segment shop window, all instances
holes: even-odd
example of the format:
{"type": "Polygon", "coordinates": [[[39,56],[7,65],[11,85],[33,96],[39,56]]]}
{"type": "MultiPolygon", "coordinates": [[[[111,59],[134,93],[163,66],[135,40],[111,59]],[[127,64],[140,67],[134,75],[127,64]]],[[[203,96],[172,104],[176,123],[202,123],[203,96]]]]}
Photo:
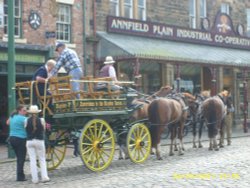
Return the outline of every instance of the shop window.
{"type": "Polygon", "coordinates": [[[246,9],[247,21],[247,36],[250,37],[250,9],[246,9]]]}
{"type": "MultiPolygon", "coordinates": [[[[14,33],[15,37],[21,37],[21,0],[14,0],[14,33]]],[[[6,0],[4,0],[4,34],[8,35],[8,1],[6,0]]]]}
{"type": "Polygon", "coordinates": [[[230,7],[228,3],[222,3],[221,6],[221,13],[224,13],[228,15],[230,14],[230,7]]]}
{"type": "Polygon", "coordinates": [[[68,42],[70,42],[71,36],[71,10],[72,6],[67,4],[58,4],[58,12],[56,26],[56,36],[57,40],[68,42]]]}
{"type": "Polygon", "coordinates": [[[4,15],[4,11],[3,0],[0,0],[0,28],[2,28],[4,24],[3,21],[4,15]]]}
{"type": "Polygon", "coordinates": [[[146,0],[110,0],[110,7],[109,14],[115,16],[120,16],[133,19],[146,20],[146,0]]]}
{"type": "Polygon", "coordinates": [[[137,10],[137,14],[138,14],[137,18],[141,20],[146,20],[146,0],[138,0],[137,10]]]}
{"type": "Polygon", "coordinates": [[[6,73],[7,71],[7,65],[5,64],[0,64],[0,73],[6,73]]]}
{"type": "MultiPolygon", "coordinates": [[[[161,71],[162,69],[161,64],[157,63],[147,62],[140,62],[139,74],[142,76],[137,80],[137,87],[136,89],[141,92],[149,94],[153,94],[154,93],[160,89],[162,85],[161,79],[161,71]]],[[[119,80],[133,81],[135,79],[134,76],[134,66],[135,66],[134,62],[129,62],[131,63],[120,63],[119,66],[119,72],[120,72],[119,76],[119,80]]]]}
{"type": "Polygon", "coordinates": [[[119,16],[119,0],[110,0],[110,15],[117,16],[119,16]]]}
{"type": "Polygon", "coordinates": [[[129,18],[133,18],[133,1],[131,0],[124,0],[124,17],[129,18]]]}
{"type": "Polygon", "coordinates": [[[189,0],[189,15],[190,27],[195,29],[196,27],[196,0],[189,0]]]}
{"type": "Polygon", "coordinates": [[[199,8],[200,12],[200,18],[206,18],[207,16],[207,7],[206,0],[200,0],[200,10],[199,8]]]}
{"type": "Polygon", "coordinates": [[[206,0],[202,0],[198,1],[199,3],[198,5],[196,0],[189,0],[189,24],[190,28],[196,29],[197,27],[197,23],[201,21],[200,20],[207,17],[207,2],[206,0]],[[197,16],[198,14],[199,12],[199,17],[197,16]]]}

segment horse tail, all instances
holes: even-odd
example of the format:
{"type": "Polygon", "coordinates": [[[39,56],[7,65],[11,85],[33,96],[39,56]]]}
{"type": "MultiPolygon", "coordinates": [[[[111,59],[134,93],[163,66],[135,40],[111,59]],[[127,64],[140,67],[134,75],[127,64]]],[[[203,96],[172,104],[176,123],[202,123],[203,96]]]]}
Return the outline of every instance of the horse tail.
{"type": "Polygon", "coordinates": [[[210,103],[209,101],[206,111],[207,109],[207,113],[206,117],[208,130],[208,136],[209,138],[213,138],[217,133],[216,123],[217,121],[217,117],[218,115],[216,111],[216,107],[215,102],[214,100],[210,100],[210,103]]]}
{"type": "Polygon", "coordinates": [[[152,147],[156,147],[158,143],[157,144],[158,136],[158,126],[160,123],[160,119],[158,110],[159,108],[159,103],[158,101],[160,100],[155,99],[157,100],[155,100],[149,105],[148,110],[148,115],[149,121],[151,124],[151,126],[149,128],[150,134],[151,132],[152,147]]]}

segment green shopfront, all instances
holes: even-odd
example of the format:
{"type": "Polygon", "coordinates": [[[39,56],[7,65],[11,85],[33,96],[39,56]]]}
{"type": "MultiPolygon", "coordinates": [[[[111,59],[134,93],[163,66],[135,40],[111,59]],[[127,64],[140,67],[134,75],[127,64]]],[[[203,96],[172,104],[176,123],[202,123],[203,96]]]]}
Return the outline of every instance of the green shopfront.
{"type": "MultiPolygon", "coordinates": [[[[15,50],[16,74],[16,81],[18,82],[22,81],[31,80],[32,76],[38,67],[39,67],[51,56],[51,52],[50,49],[42,46],[33,45],[29,45],[25,44],[25,45],[16,44],[15,50]]],[[[1,81],[0,88],[0,141],[3,141],[8,132],[7,128],[5,124],[8,112],[8,57],[7,44],[1,42],[0,47],[0,83],[1,81]]]]}
{"type": "Polygon", "coordinates": [[[232,92],[236,109],[235,116],[242,116],[242,112],[238,104],[247,102],[244,98],[246,88],[249,84],[244,84],[247,77],[247,71],[250,67],[250,39],[235,31],[230,16],[219,12],[215,19],[214,25],[206,30],[198,30],[162,24],[117,17],[107,16],[107,31],[98,31],[97,34],[99,41],[97,47],[97,63],[102,63],[106,56],[110,55],[115,58],[118,75],[120,80],[135,80],[137,89],[148,94],[155,92],[163,85],[171,85],[176,87],[180,91],[186,91],[195,94],[201,90],[210,89],[214,95],[224,88],[229,88],[232,92]],[[229,31],[220,27],[220,17],[227,18],[229,31]]]}

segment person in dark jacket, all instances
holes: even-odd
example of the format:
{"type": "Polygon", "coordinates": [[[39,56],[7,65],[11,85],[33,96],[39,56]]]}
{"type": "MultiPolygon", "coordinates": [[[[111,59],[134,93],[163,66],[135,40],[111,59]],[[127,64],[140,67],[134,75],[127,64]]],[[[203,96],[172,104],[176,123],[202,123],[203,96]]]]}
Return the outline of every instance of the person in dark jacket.
{"type": "MultiPolygon", "coordinates": [[[[49,75],[52,70],[56,64],[56,63],[57,62],[52,59],[51,59],[47,61],[46,64],[38,68],[34,74],[32,78],[32,81],[37,81],[39,94],[40,96],[44,96],[45,92],[45,83],[49,77],[49,75]]],[[[38,104],[37,98],[35,94],[35,89],[34,87],[33,104],[34,105],[38,104]]],[[[48,84],[46,90],[46,95],[51,95],[49,91],[47,90],[49,86],[48,84]]]]}
{"type": "Polygon", "coordinates": [[[39,110],[37,105],[33,105],[29,107],[28,113],[32,115],[25,121],[25,125],[27,134],[27,143],[26,145],[30,160],[30,169],[33,183],[37,183],[39,182],[37,164],[36,165],[37,156],[39,161],[41,172],[41,182],[47,182],[51,180],[48,176],[47,168],[46,163],[46,159],[45,142],[44,137],[46,125],[44,118],[39,118],[38,115],[41,111],[42,110],[39,110]]]}

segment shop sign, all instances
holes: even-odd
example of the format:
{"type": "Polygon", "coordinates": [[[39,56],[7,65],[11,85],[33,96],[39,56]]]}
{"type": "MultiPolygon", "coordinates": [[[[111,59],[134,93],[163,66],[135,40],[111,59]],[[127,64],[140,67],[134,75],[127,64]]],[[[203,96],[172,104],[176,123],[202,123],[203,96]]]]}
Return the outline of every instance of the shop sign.
{"type": "Polygon", "coordinates": [[[208,31],[206,30],[202,30],[186,28],[169,25],[159,23],[149,22],[118,17],[108,16],[107,19],[107,31],[113,33],[119,33],[139,36],[146,37],[162,39],[178,41],[182,42],[186,42],[202,44],[220,46],[234,48],[246,49],[250,50],[250,38],[243,37],[239,36],[238,32],[235,32],[233,26],[232,21],[228,15],[221,13],[219,13],[216,17],[214,26],[208,31]]]}

